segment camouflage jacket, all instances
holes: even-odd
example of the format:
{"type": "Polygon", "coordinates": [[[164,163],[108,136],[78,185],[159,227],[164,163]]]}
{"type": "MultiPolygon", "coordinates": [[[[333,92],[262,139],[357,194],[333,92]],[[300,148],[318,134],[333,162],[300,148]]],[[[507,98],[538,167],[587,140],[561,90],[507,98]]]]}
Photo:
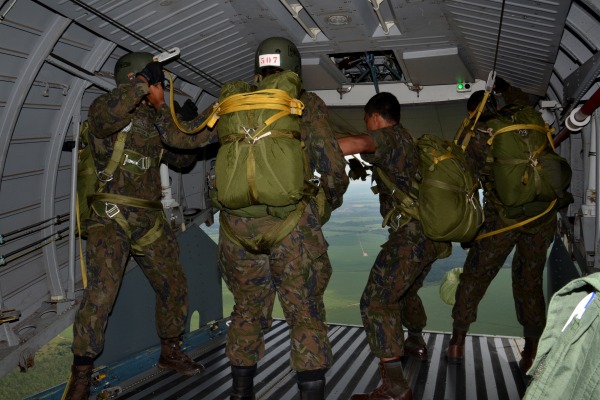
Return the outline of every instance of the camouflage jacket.
{"type": "MultiPolygon", "coordinates": [[[[133,83],[120,85],[114,90],[95,99],[90,107],[88,115],[90,123],[90,141],[98,171],[103,170],[111,156],[118,133],[131,122],[132,126],[127,136],[125,149],[136,153],[141,157],[147,157],[153,160],[152,166],[146,171],[120,167],[115,171],[113,179],[106,184],[104,192],[153,201],[159,201],[161,197],[161,187],[158,161],[162,154],[162,161],[177,167],[182,167],[189,164],[195,160],[196,154],[170,151],[164,146],[181,149],[193,149],[218,141],[215,131],[205,130],[196,135],[188,135],[181,132],[174,124],[168,105],[163,105],[157,113],[151,105],[142,102],[143,97],[149,93],[148,84],[139,81],[133,83]]],[[[183,123],[187,130],[201,124],[202,120],[200,116],[194,120],[183,123]]]]}
{"type": "Polygon", "coordinates": [[[299,99],[306,105],[300,120],[300,128],[310,164],[311,171],[317,171],[321,176],[321,183],[324,187],[326,196],[332,210],[342,205],[343,196],[349,184],[349,179],[345,171],[346,163],[329,121],[327,108],[322,99],[315,94],[304,91],[299,99]]]}
{"type": "MultiPolygon", "coordinates": [[[[397,188],[405,193],[408,193],[411,181],[418,170],[418,152],[413,138],[410,133],[403,128],[401,123],[393,126],[374,131],[368,131],[367,134],[374,140],[376,147],[376,152],[371,154],[362,153],[361,158],[379,168],[383,170],[386,174],[395,184],[397,188]]],[[[379,190],[380,212],[384,218],[390,210],[394,208],[394,203],[390,191],[377,175],[378,174],[374,173],[374,179],[379,190]]]]}

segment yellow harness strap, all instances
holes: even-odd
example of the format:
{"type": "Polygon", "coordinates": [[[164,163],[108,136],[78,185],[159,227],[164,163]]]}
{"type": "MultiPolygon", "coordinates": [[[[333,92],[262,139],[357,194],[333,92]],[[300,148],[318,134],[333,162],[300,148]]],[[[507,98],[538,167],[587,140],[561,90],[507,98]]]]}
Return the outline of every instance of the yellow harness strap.
{"type": "Polygon", "coordinates": [[[482,100],[479,104],[475,112],[464,119],[458,131],[455,136],[454,142],[458,145],[463,132],[467,126],[471,125],[471,127],[460,144],[463,151],[465,151],[467,146],[471,139],[474,134],[474,130],[479,119],[482,113],[490,93],[489,89],[484,92],[484,96],[482,100]],[[471,122],[474,118],[474,120],[471,124],[471,122]]]}
{"type": "Polygon", "coordinates": [[[558,199],[554,199],[550,204],[546,210],[538,215],[504,228],[482,234],[476,237],[474,240],[479,240],[488,237],[514,229],[525,225],[545,215],[553,209],[558,199]]]}
{"type": "Polygon", "coordinates": [[[132,230],[128,222],[118,208],[118,205],[122,205],[152,210],[162,210],[162,203],[159,201],[151,201],[114,194],[106,193],[100,193],[90,197],[90,205],[92,209],[98,216],[111,218],[120,225],[131,242],[131,249],[134,254],[138,255],[143,253],[142,249],[153,242],[160,237],[164,215],[162,213],[158,215],[152,228],[141,238],[135,241],[131,239],[132,230]],[[108,205],[111,205],[110,210],[108,205]]]}
{"type": "Polygon", "coordinates": [[[296,209],[289,214],[286,219],[282,221],[267,232],[263,234],[258,235],[253,238],[246,238],[236,235],[221,211],[220,215],[220,224],[223,232],[227,238],[238,246],[244,248],[254,254],[269,254],[272,246],[285,238],[293,229],[297,224],[310,200],[311,196],[304,196],[302,200],[297,204],[296,209]]]}
{"type": "Polygon", "coordinates": [[[202,124],[196,128],[190,131],[186,130],[180,123],[176,116],[174,104],[174,87],[171,73],[167,71],[170,81],[170,107],[171,115],[177,127],[183,132],[187,134],[195,134],[199,132],[207,126],[212,129],[221,115],[238,111],[264,109],[280,110],[280,112],[272,116],[265,121],[265,126],[254,134],[253,137],[258,137],[264,130],[267,127],[279,119],[290,114],[301,115],[305,105],[298,99],[292,98],[286,91],[279,89],[265,89],[252,92],[236,94],[228,97],[221,103],[214,103],[212,111],[202,124]]]}
{"type": "Polygon", "coordinates": [[[82,276],[82,281],[84,289],[87,287],[87,279],[86,266],[83,251],[81,234],[82,232],[81,226],[81,222],[79,206],[78,195],[77,194],[76,207],[76,220],[79,237],[79,244],[80,264],[82,276]]]}

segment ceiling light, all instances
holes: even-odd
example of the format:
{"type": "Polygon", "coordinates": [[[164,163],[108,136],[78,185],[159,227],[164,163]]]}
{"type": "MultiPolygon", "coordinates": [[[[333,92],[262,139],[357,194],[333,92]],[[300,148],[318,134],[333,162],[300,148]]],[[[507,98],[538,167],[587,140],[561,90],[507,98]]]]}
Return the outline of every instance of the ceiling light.
{"type": "Polygon", "coordinates": [[[350,22],[350,18],[348,16],[342,15],[334,15],[327,17],[327,23],[331,25],[336,25],[336,26],[349,24],[348,23],[350,22]]]}

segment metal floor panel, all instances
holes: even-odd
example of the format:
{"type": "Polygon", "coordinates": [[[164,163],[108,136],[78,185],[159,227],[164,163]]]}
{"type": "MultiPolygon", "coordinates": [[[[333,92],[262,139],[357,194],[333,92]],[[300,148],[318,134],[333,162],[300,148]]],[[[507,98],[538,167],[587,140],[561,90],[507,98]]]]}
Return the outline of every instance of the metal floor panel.
{"type": "MultiPolygon", "coordinates": [[[[466,344],[466,360],[460,366],[446,363],[444,351],[451,337],[448,333],[427,332],[425,336],[429,351],[429,359],[426,363],[412,358],[403,360],[405,372],[413,388],[413,399],[434,400],[482,400],[504,400],[521,399],[525,390],[525,380],[518,367],[519,353],[524,341],[519,338],[491,336],[468,336],[466,344]]],[[[133,400],[148,399],[162,400],[181,399],[225,400],[229,398],[228,394],[231,386],[229,364],[225,357],[224,336],[220,343],[200,355],[190,354],[195,360],[204,364],[207,370],[200,376],[186,377],[173,372],[161,373],[153,370],[148,377],[136,377],[137,383],[116,398],[133,400]]],[[[326,398],[330,400],[348,400],[352,394],[371,390],[380,384],[377,361],[370,352],[362,327],[331,324],[330,329],[330,338],[334,353],[334,364],[327,374],[326,398]]],[[[266,355],[260,363],[255,380],[256,400],[298,400],[295,376],[289,366],[289,336],[286,321],[276,320],[271,330],[266,336],[266,355]]],[[[126,382],[122,387],[130,386],[126,382]]]]}

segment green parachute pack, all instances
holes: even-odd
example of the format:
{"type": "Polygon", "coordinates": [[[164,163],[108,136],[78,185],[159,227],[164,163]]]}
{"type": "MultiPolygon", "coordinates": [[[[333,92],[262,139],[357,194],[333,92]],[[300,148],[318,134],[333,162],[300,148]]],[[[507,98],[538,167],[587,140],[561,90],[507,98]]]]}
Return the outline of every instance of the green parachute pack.
{"type": "Polygon", "coordinates": [[[507,106],[502,111],[500,116],[486,122],[492,133],[488,142],[491,146],[488,156],[488,165],[491,166],[492,186],[505,211],[505,217],[516,218],[523,216],[530,217],[541,214],[554,203],[553,208],[561,208],[574,201],[568,190],[571,181],[572,171],[567,160],[555,153],[550,132],[540,114],[531,106],[507,106]]]}
{"type": "Polygon", "coordinates": [[[301,79],[296,73],[286,70],[263,78],[256,88],[243,81],[230,82],[223,85],[216,107],[219,116],[218,133],[221,145],[216,158],[214,179],[211,184],[210,196],[215,207],[229,214],[243,217],[256,218],[269,215],[279,218],[280,222],[269,231],[258,235],[250,239],[237,236],[225,218],[220,219],[223,233],[231,240],[251,252],[267,254],[272,246],[286,237],[297,224],[309,201],[314,198],[323,224],[329,215],[324,192],[317,183],[313,183],[300,132],[299,118],[305,105],[298,99],[301,89],[301,79]]]}
{"type": "Polygon", "coordinates": [[[483,213],[479,198],[479,185],[468,165],[465,155],[461,147],[452,141],[446,140],[434,135],[425,134],[418,139],[420,176],[419,185],[419,216],[425,235],[431,239],[438,241],[469,242],[474,238],[484,220],[483,213]]]}
{"type": "MultiPolygon", "coordinates": [[[[265,216],[265,206],[292,209],[305,195],[305,158],[300,133],[298,114],[291,114],[282,109],[268,108],[257,108],[251,104],[261,103],[260,90],[277,89],[284,92],[292,99],[297,99],[301,89],[301,82],[298,75],[290,71],[284,71],[266,77],[260,81],[256,90],[248,83],[241,81],[230,82],[223,85],[218,102],[223,103],[233,96],[238,95],[237,106],[239,111],[224,113],[219,117],[218,132],[221,145],[216,158],[215,171],[216,199],[218,207],[245,216],[265,216]]],[[[300,105],[297,112],[301,112],[300,105]]]]}
{"type": "Polygon", "coordinates": [[[462,149],[453,142],[434,135],[426,134],[415,140],[419,157],[419,172],[412,181],[410,193],[404,193],[396,188],[379,167],[376,172],[386,186],[391,190],[396,206],[384,219],[384,225],[398,227],[412,219],[420,220],[425,236],[437,242],[468,242],[472,240],[483,222],[483,213],[479,199],[478,184],[468,165],[462,149]]]}

